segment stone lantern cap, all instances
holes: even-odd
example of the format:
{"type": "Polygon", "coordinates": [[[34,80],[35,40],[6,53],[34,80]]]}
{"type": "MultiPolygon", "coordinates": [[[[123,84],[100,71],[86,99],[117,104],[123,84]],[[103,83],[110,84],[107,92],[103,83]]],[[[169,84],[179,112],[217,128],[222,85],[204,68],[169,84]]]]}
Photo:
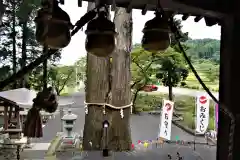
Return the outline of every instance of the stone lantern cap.
{"type": "Polygon", "coordinates": [[[77,119],[77,115],[73,114],[71,110],[72,109],[69,109],[67,114],[62,117],[62,120],[66,121],[69,120],[75,121],[77,119]]]}

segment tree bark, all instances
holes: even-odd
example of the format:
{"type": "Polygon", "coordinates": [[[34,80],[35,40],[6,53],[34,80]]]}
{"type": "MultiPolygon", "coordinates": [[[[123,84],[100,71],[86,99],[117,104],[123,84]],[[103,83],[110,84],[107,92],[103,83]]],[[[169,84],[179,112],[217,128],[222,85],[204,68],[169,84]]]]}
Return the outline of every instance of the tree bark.
{"type": "MultiPolygon", "coordinates": [[[[105,102],[109,92],[109,65],[110,63],[109,58],[104,58],[95,56],[89,53],[87,55],[87,72],[86,76],[87,80],[86,83],[86,99],[85,97],[86,102],[91,103],[103,103],[105,102]]],[[[102,124],[104,117],[103,110],[102,106],[93,105],[89,105],[88,108],[88,114],[85,115],[85,120],[83,136],[83,146],[84,150],[98,150],[102,149],[102,139],[103,129],[102,124]]],[[[88,11],[94,8],[95,7],[95,3],[89,2],[88,5],[88,11]]],[[[106,107],[106,116],[108,116],[108,110],[106,107]]]]}
{"type": "Polygon", "coordinates": [[[4,8],[3,0],[0,0],[0,28],[2,24],[2,18],[5,11],[5,6],[4,8]]]}
{"type": "MultiPolygon", "coordinates": [[[[15,0],[13,0],[13,19],[12,19],[13,21],[12,34],[11,34],[13,42],[12,46],[13,48],[12,53],[13,69],[13,74],[16,74],[17,70],[17,57],[16,53],[17,55],[16,50],[16,27],[15,29],[16,25],[16,4],[15,0]]],[[[16,89],[17,87],[17,81],[15,81],[13,85],[13,88],[16,89]]]]}
{"type": "Polygon", "coordinates": [[[173,93],[172,88],[173,90],[172,84],[171,75],[171,71],[168,71],[168,82],[169,96],[169,100],[172,101],[173,99],[173,93]]]}
{"type": "MultiPolygon", "coordinates": [[[[111,104],[117,107],[127,105],[131,103],[131,83],[130,85],[131,80],[130,65],[131,61],[130,54],[132,42],[132,13],[127,13],[126,9],[117,7],[115,11],[114,24],[115,22],[117,32],[118,32],[116,47],[115,51],[112,56],[112,83],[111,87],[112,91],[112,95],[111,104]]],[[[109,136],[109,148],[116,151],[130,150],[132,141],[131,138],[131,133],[129,119],[130,121],[130,108],[123,109],[124,115],[123,120],[120,115],[120,110],[111,110],[111,116],[112,116],[110,125],[109,136]]]]}
{"type": "MultiPolygon", "coordinates": [[[[26,49],[27,33],[27,21],[24,21],[22,25],[22,55],[21,64],[21,68],[22,68],[26,66],[27,56],[26,49]]],[[[21,85],[22,87],[26,87],[27,81],[27,75],[26,75],[22,78],[21,85]]]]}

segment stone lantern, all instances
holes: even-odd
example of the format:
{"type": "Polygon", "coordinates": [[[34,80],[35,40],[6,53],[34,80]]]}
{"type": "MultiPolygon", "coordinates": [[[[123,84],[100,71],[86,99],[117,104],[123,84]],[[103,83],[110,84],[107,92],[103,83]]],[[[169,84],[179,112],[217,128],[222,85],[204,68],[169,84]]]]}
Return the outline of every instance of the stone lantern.
{"type": "Polygon", "coordinates": [[[79,135],[76,133],[72,132],[75,122],[77,118],[77,115],[73,114],[70,109],[69,109],[67,114],[63,116],[61,120],[62,120],[63,124],[63,134],[61,146],[75,146],[76,143],[79,138],[79,135]]]}

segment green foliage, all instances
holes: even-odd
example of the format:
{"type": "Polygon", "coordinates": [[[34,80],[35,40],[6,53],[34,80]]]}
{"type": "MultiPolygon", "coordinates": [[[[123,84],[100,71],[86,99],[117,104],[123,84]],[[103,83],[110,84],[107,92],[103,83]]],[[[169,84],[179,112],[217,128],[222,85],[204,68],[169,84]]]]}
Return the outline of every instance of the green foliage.
{"type": "Polygon", "coordinates": [[[28,19],[30,14],[35,10],[39,8],[41,4],[41,0],[23,0],[21,4],[20,4],[18,9],[16,13],[16,15],[17,15],[19,19],[23,20],[27,20],[28,19]]]}
{"type": "MultiPolygon", "coordinates": [[[[199,75],[207,86],[207,87],[213,91],[218,91],[219,87],[219,64],[217,64],[214,62],[210,60],[207,60],[201,59],[197,61],[195,61],[194,65],[199,75]]],[[[194,75],[191,72],[187,78],[186,83],[188,85],[184,86],[190,88],[195,89],[202,89],[202,87],[198,82],[194,75]]]]}
{"type": "Polygon", "coordinates": [[[76,61],[75,64],[77,75],[77,79],[80,81],[84,81],[86,78],[86,70],[87,58],[85,55],[84,57],[80,57],[79,60],[76,61]]]}
{"type": "MultiPolygon", "coordinates": [[[[189,39],[188,34],[188,32],[182,32],[182,27],[183,27],[181,23],[182,21],[179,19],[174,19],[174,22],[175,24],[178,29],[180,36],[180,38],[178,40],[181,42],[185,42],[189,39]]],[[[173,48],[176,52],[180,52],[180,50],[178,46],[177,41],[174,34],[171,34],[171,48],[173,48]]],[[[188,48],[188,46],[184,43],[182,43],[182,47],[187,50],[188,48]]]]}
{"type": "MultiPolygon", "coordinates": [[[[34,17],[36,13],[37,6],[31,5],[31,3],[40,3],[40,1],[36,0],[36,2],[29,0],[22,1],[15,1],[16,3],[14,5],[13,1],[4,1],[4,5],[6,5],[6,11],[2,19],[4,25],[1,27],[0,34],[1,37],[0,42],[0,58],[1,62],[0,67],[0,79],[2,80],[14,73],[13,72],[14,68],[12,64],[13,62],[13,54],[14,56],[13,49],[14,44],[13,42],[14,36],[16,40],[16,50],[17,60],[16,58],[17,65],[16,67],[19,71],[23,65],[21,65],[23,61],[27,61],[26,62],[25,66],[32,62],[42,54],[42,46],[36,41],[35,34],[35,25],[33,21],[34,17]],[[21,14],[21,8],[23,12],[27,12],[27,17],[24,18],[18,15],[21,14]],[[23,40],[23,33],[25,33],[25,37],[23,40]],[[16,35],[14,35],[14,30],[16,30],[16,35]],[[27,57],[22,57],[25,53],[27,57]],[[29,7],[32,9],[30,13],[29,7]],[[13,24],[13,20],[17,21],[13,24]],[[24,28],[24,22],[26,25],[24,28]],[[26,50],[23,48],[26,47],[26,50]]],[[[42,65],[40,65],[32,71],[32,72],[25,76],[26,81],[27,80],[26,84],[29,84],[32,89],[39,90],[42,88],[43,77],[42,74],[42,65]]],[[[60,60],[61,56],[61,52],[57,52],[54,56],[51,57],[49,61],[48,60],[49,65],[55,65],[60,60]]],[[[18,87],[22,87],[19,82],[18,86],[18,87]]],[[[12,88],[9,85],[8,88],[12,88]]]]}
{"type": "Polygon", "coordinates": [[[60,95],[64,88],[65,87],[70,85],[75,84],[75,79],[74,70],[75,70],[74,66],[60,66],[56,67],[52,67],[49,69],[48,76],[50,84],[54,87],[58,95],[60,95]]]}
{"type": "Polygon", "coordinates": [[[156,68],[155,67],[156,73],[157,71],[156,78],[158,78],[162,82],[164,86],[172,86],[170,87],[176,86],[182,81],[183,81],[187,78],[188,74],[188,71],[186,67],[185,66],[184,60],[181,54],[177,52],[173,49],[172,48],[168,48],[165,52],[160,55],[159,56],[159,60],[154,63],[158,64],[156,68]]]}
{"type": "MultiPolygon", "coordinates": [[[[156,61],[151,64],[146,73],[143,74],[138,66],[146,66],[153,57],[152,57],[150,52],[144,51],[140,46],[142,45],[135,45],[132,54],[132,59],[136,60],[131,64],[132,70],[132,84],[140,80],[141,85],[148,80],[147,83],[151,83],[155,84],[160,81],[156,80],[160,78],[162,83],[167,86],[167,68],[174,63],[177,65],[171,69],[175,68],[175,72],[173,72],[173,86],[179,86],[194,89],[202,89],[202,87],[189,69],[182,56],[182,53],[178,53],[175,45],[172,45],[173,48],[169,48],[164,54],[154,54],[159,58],[164,60],[162,61],[156,61]],[[162,72],[161,70],[156,70],[161,68],[166,71],[162,72]],[[138,59],[135,59],[137,55],[138,59]],[[136,65],[137,62],[140,65],[136,65]]],[[[218,91],[219,85],[219,75],[220,41],[211,39],[193,40],[187,40],[185,43],[183,38],[183,43],[182,44],[186,45],[187,51],[188,56],[190,57],[193,64],[198,73],[204,82],[210,89],[214,91],[218,91]],[[200,53],[204,53],[203,57],[200,53]]]]}
{"type": "Polygon", "coordinates": [[[134,48],[133,52],[131,54],[132,61],[131,66],[132,79],[133,83],[132,88],[136,88],[134,89],[140,88],[147,84],[147,83],[151,83],[151,81],[155,72],[154,71],[152,67],[153,62],[154,62],[152,53],[144,50],[143,48],[139,47],[138,48],[134,48]]]}
{"type": "Polygon", "coordinates": [[[187,53],[191,58],[193,60],[197,60],[201,59],[210,60],[218,64],[220,63],[220,42],[219,40],[211,39],[196,39],[194,40],[189,40],[185,42],[185,46],[186,44],[188,47],[187,53]]]}

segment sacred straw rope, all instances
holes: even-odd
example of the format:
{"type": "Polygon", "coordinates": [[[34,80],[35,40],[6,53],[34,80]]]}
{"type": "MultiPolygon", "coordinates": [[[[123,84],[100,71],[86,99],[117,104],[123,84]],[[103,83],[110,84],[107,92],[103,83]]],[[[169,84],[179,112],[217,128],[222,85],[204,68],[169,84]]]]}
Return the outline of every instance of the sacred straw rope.
{"type": "Polygon", "coordinates": [[[124,117],[123,113],[123,109],[129,108],[129,107],[131,108],[130,112],[132,113],[132,109],[133,103],[131,103],[127,105],[117,107],[107,103],[88,103],[84,101],[85,107],[85,113],[88,114],[88,105],[95,105],[102,106],[103,108],[103,114],[105,114],[105,107],[107,106],[114,109],[119,110],[120,110],[121,119],[122,118],[124,117]]]}

